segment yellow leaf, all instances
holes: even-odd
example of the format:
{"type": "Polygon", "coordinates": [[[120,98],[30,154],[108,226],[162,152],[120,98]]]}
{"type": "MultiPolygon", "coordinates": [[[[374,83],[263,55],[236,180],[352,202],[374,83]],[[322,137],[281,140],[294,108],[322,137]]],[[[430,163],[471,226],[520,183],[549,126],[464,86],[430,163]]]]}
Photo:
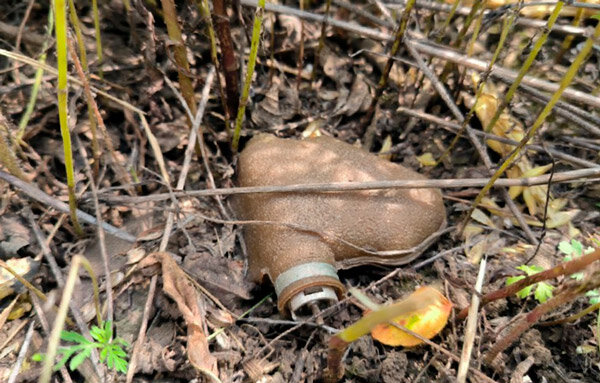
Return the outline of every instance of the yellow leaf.
{"type": "Polygon", "coordinates": [[[421,166],[433,166],[437,163],[433,157],[432,153],[428,152],[426,152],[416,158],[419,162],[421,166]]]}
{"type": "MultiPolygon", "coordinates": [[[[408,312],[393,319],[394,322],[428,339],[432,338],[440,332],[446,325],[452,308],[452,304],[447,298],[434,288],[425,286],[418,289],[410,296],[416,298],[422,295],[435,295],[435,302],[415,311],[408,312]]],[[[412,347],[424,343],[421,340],[403,331],[392,325],[385,323],[380,323],[371,332],[373,338],[384,344],[392,346],[397,346],[412,347]]]]}
{"type": "Polygon", "coordinates": [[[572,210],[559,212],[556,213],[546,221],[546,227],[549,229],[556,228],[567,224],[581,211],[577,209],[572,210]]]}
{"type": "Polygon", "coordinates": [[[392,146],[392,140],[390,135],[387,135],[383,141],[382,146],[379,152],[379,157],[389,160],[391,160],[392,154],[387,152],[389,152],[392,146]]]}
{"type": "Polygon", "coordinates": [[[535,200],[530,188],[525,188],[523,191],[523,198],[531,215],[536,215],[537,211],[536,204],[535,200]]]}
{"type": "Polygon", "coordinates": [[[509,194],[510,198],[514,200],[516,198],[523,192],[523,186],[513,186],[509,187],[509,194]]]}
{"type": "Polygon", "coordinates": [[[489,217],[482,211],[481,210],[476,208],[473,212],[471,216],[472,219],[484,225],[494,228],[496,227],[489,217]]]}
{"type": "Polygon", "coordinates": [[[552,164],[546,164],[548,165],[537,166],[523,172],[521,176],[522,178],[526,178],[540,176],[544,174],[549,170],[552,168],[552,164]]]}
{"type": "Polygon", "coordinates": [[[320,120],[316,120],[311,122],[310,122],[307,127],[302,133],[302,138],[304,139],[309,138],[313,138],[321,136],[322,134],[320,129],[324,121],[320,120]]]}

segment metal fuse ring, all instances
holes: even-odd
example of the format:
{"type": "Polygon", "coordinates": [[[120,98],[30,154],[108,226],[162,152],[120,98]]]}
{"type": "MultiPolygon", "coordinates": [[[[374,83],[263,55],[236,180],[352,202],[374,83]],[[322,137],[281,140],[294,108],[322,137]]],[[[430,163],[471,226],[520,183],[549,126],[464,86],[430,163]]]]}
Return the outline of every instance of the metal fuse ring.
{"type": "Polygon", "coordinates": [[[302,264],[293,267],[280,274],[276,279],[274,285],[278,297],[284,289],[295,282],[309,277],[318,276],[327,276],[339,281],[339,278],[335,268],[331,264],[323,262],[310,262],[302,264]]]}

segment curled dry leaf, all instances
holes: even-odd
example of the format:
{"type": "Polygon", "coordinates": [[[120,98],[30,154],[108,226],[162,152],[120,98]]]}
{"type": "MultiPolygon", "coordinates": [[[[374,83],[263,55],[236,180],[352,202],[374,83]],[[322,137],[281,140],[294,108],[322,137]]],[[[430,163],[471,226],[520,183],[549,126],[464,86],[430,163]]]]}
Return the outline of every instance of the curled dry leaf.
{"type": "Polygon", "coordinates": [[[163,285],[164,292],[168,295],[175,301],[185,320],[187,325],[187,352],[190,363],[196,368],[204,373],[211,375],[217,375],[217,367],[216,358],[210,354],[208,343],[205,332],[205,311],[200,305],[202,298],[189,280],[187,276],[175,261],[170,254],[163,252],[158,252],[151,254],[143,263],[152,264],[154,260],[162,265],[163,285]]]}
{"type": "MultiPolygon", "coordinates": [[[[437,290],[431,287],[426,286],[418,289],[411,294],[411,298],[418,299],[425,296],[434,298],[433,302],[417,310],[405,313],[395,318],[394,322],[428,339],[432,338],[440,332],[446,325],[452,308],[452,303],[442,294],[437,290]]],[[[423,341],[409,334],[390,324],[384,323],[379,323],[371,332],[373,338],[384,344],[392,346],[397,346],[412,347],[423,343],[423,341]]]]}

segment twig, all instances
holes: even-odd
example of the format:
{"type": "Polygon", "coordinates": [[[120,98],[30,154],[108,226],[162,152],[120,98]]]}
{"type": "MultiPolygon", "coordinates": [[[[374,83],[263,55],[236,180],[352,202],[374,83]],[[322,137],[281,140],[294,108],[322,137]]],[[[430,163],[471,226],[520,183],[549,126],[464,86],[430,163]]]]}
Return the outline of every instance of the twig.
{"type": "MultiPolygon", "coordinates": [[[[416,7],[419,8],[445,12],[451,12],[452,5],[430,1],[417,0],[416,7]]],[[[555,25],[553,31],[565,34],[570,34],[580,36],[585,34],[585,28],[577,27],[569,25],[555,25]]],[[[516,23],[518,25],[535,28],[541,28],[546,24],[544,20],[532,19],[531,18],[519,17],[516,23]]],[[[457,14],[465,16],[470,12],[470,7],[463,6],[461,7],[457,7],[455,11],[457,14]]],[[[403,7],[404,0],[397,3],[385,3],[386,7],[393,9],[397,9],[403,7]]],[[[485,16],[494,14],[498,10],[485,10],[485,16]]],[[[525,5],[530,5],[528,1],[525,5]]],[[[515,6],[517,3],[511,4],[515,6]]]]}
{"type": "MultiPolygon", "coordinates": [[[[596,39],[600,37],[600,19],[596,25],[593,35],[588,38],[579,52],[569,67],[567,72],[560,82],[560,85],[557,91],[553,93],[551,100],[546,104],[524,136],[508,157],[504,160],[492,176],[490,181],[478,194],[458,229],[458,233],[462,234],[474,210],[488,192],[497,179],[501,177],[507,169],[511,167],[528,141],[532,139],[537,131],[542,125],[551,112],[554,106],[561,96],[568,85],[570,85],[580,67],[586,61],[596,39]]],[[[562,5],[561,0],[557,4],[562,5]]]]}
{"type": "Polygon", "coordinates": [[[514,325],[511,328],[507,334],[498,340],[486,354],[483,360],[488,364],[492,364],[498,354],[505,350],[508,347],[525,331],[539,321],[543,315],[575,299],[589,288],[590,290],[596,288],[599,284],[596,277],[596,282],[589,286],[585,283],[581,285],[570,286],[559,294],[550,299],[544,303],[537,306],[532,311],[528,313],[514,325]]]}
{"type": "MultiPolygon", "coordinates": [[[[102,132],[113,163],[114,170],[122,185],[126,187],[126,191],[133,195],[134,193],[133,189],[130,185],[132,184],[131,176],[119,162],[113,142],[104,123],[104,120],[99,112],[97,104],[92,94],[89,82],[86,77],[80,62],[78,58],[71,39],[67,39],[68,49],[80,80],[83,85],[84,92],[87,100],[88,106],[96,119],[98,126],[102,132]]],[[[94,157],[96,160],[96,156],[94,153],[94,157]]],[[[89,119],[92,119],[91,114],[89,119]]],[[[91,181],[94,178],[90,178],[91,181]]]]}
{"type": "MultiPolygon", "coordinates": [[[[345,0],[333,0],[334,4],[340,7],[348,10],[370,21],[375,24],[385,27],[390,28],[395,28],[395,23],[386,18],[382,18],[371,13],[361,8],[356,5],[350,3],[345,0]]],[[[378,9],[382,10],[385,9],[386,11],[388,10],[383,7],[378,9]]]]}
{"type": "Polygon", "coordinates": [[[105,275],[105,285],[107,309],[106,321],[113,322],[114,311],[113,308],[112,280],[111,270],[109,264],[108,256],[106,246],[105,233],[101,223],[103,222],[97,195],[98,190],[93,177],[92,169],[90,166],[86,151],[78,136],[74,136],[74,140],[83,159],[86,172],[90,183],[92,198],[94,205],[96,219],[100,224],[96,226],[97,233],[101,257],[102,257],[105,275]]]}
{"type": "Polygon", "coordinates": [[[44,256],[57,283],[60,288],[64,288],[64,279],[61,271],[56,261],[42,232],[34,217],[33,213],[29,205],[24,205],[24,214],[29,223],[29,224],[33,231],[37,241],[41,248],[43,256],[44,256]]]}
{"type": "Polygon", "coordinates": [[[465,334],[463,340],[463,346],[457,374],[457,383],[465,383],[466,381],[468,369],[470,363],[477,325],[478,313],[480,299],[479,296],[481,294],[485,273],[487,261],[485,257],[481,261],[478,275],[475,286],[475,290],[472,295],[470,307],[466,326],[465,327],[465,334]]]}
{"type": "Polygon", "coordinates": [[[137,366],[137,360],[140,352],[145,342],[145,340],[150,311],[152,307],[158,278],[158,274],[155,274],[151,279],[148,291],[148,295],[145,304],[141,324],[136,341],[133,348],[126,376],[126,383],[131,383],[137,366]]]}
{"type": "MultiPolygon", "coordinates": [[[[412,42],[404,41],[408,50],[417,63],[419,68],[430,81],[435,89],[458,121],[462,124],[465,122],[465,118],[444,86],[438,79],[434,72],[426,65],[420,55],[416,50],[412,42]]],[[[502,194],[505,202],[517,220],[521,228],[524,232],[528,239],[533,244],[537,244],[538,240],[532,232],[520,211],[506,189],[501,189],[502,194]]],[[[487,168],[490,175],[493,174],[493,165],[489,157],[487,152],[473,132],[474,131],[469,123],[464,124],[467,135],[487,168]]]]}
{"type": "Polygon", "coordinates": [[[337,329],[321,324],[314,322],[301,321],[285,320],[266,318],[261,318],[250,317],[246,318],[241,318],[237,320],[239,321],[251,323],[263,323],[271,325],[290,325],[294,326],[299,325],[305,325],[309,327],[315,327],[320,328],[331,334],[337,333],[338,331],[337,329]]]}
{"type": "MultiPolygon", "coordinates": [[[[508,286],[484,295],[481,299],[481,306],[493,301],[511,296],[515,294],[523,288],[533,284],[564,275],[569,275],[575,273],[584,269],[593,263],[600,259],[600,248],[592,253],[586,254],[567,262],[562,263],[551,269],[540,272],[524,278],[508,286]]],[[[459,319],[464,319],[468,314],[469,306],[461,310],[457,317],[459,319]]]]}
{"type": "MultiPolygon", "coordinates": [[[[460,361],[459,357],[443,347],[429,339],[425,338],[421,335],[395,322],[389,322],[389,324],[410,335],[414,337],[419,339],[434,349],[456,362],[460,361]]],[[[474,368],[469,366],[469,370],[478,378],[485,382],[492,383],[497,382],[492,379],[488,377],[480,371],[474,368]]]]}
{"type": "MultiPolygon", "coordinates": [[[[444,46],[440,46],[410,39],[410,42],[418,52],[445,60],[454,62],[459,65],[480,71],[484,71],[488,66],[485,61],[468,57],[444,46]]],[[[566,99],[579,102],[596,108],[600,108],[600,98],[590,94],[571,88],[566,88],[562,95],[566,99]]],[[[526,75],[522,80],[522,84],[531,86],[541,90],[554,93],[558,90],[559,84],[550,82],[534,77],[526,75]]],[[[512,82],[518,77],[516,72],[497,65],[490,71],[490,76],[501,79],[508,82],[512,82]]]]}
{"type": "MultiPolygon", "coordinates": [[[[404,41],[410,41],[418,52],[445,60],[483,72],[488,66],[486,62],[473,58],[469,58],[462,54],[454,51],[445,46],[440,46],[432,43],[415,32],[408,31],[404,41]]],[[[388,33],[353,23],[328,18],[327,22],[337,28],[352,32],[365,38],[369,38],[381,41],[392,41],[392,36],[388,33]]],[[[323,22],[323,16],[289,7],[271,3],[266,3],[265,10],[270,12],[286,14],[312,21],[323,22]]],[[[564,98],[600,108],[600,98],[568,87],[563,93],[564,98]]],[[[555,92],[560,85],[529,76],[525,76],[522,81],[523,84],[529,85],[548,92],[555,92]]],[[[518,77],[516,72],[496,65],[490,74],[492,77],[504,79],[511,81],[518,77]]],[[[249,7],[256,7],[256,0],[240,0],[241,5],[249,7]]],[[[543,21],[538,27],[545,25],[543,21]]],[[[581,30],[583,35],[584,29],[578,28],[581,30]]],[[[553,30],[557,29],[556,24],[553,30]]]]}
{"type": "MultiPolygon", "coordinates": [[[[407,0],[406,6],[403,11],[396,30],[393,43],[389,50],[389,56],[383,69],[373,97],[368,109],[360,122],[360,125],[363,132],[366,130],[368,125],[370,125],[380,98],[386,88],[390,72],[394,62],[393,57],[395,57],[401,46],[407,29],[409,18],[415,2],[415,0],[407,0]]],[[[368,138],[365,143],[370,146],[370,141],[368,138]]],[[[367,149],[371,149],[368,146],[367,149]]]]}
{"type": "MultiPolygon", "coordinates": [[[[213,66],[208,74],[204,89],[203,88],[202,98],[198,107],[196,115],[193,120],[193,124],[185,154],[182,169],[177,184],[178,189],[184,187],[196,140],[196,136],[200,125],[208,98],[208,94],[211,86],[215,71],[213,66]]],[[[138,334],[138,338],[135,343],[126,377],[126,382],[131,383],[137,364],[139,353],[145,341],[149,312],[151,308],[155,293],[158,275],[156,273],[151,279],[148,295],[144,309],[144,313],[141,325],[138,334]]],[[[167,217],[163,235],[159,247],[159,251],[165,251],[167,246],[169,237],[173,226],[174,216],[171,211],[167,217]]],[[[185,109],[189,112],[189,107],[185,109]]]]}
{"type": "MultiPolygon", "coordinates": [[[[434,179],[354,182],[317,183],[286,185],[225,188],[174,192],[174,196],[178,198],[189,197],[205,197],[217,195],[233,195],[259,193],[278,193],[323,192],[338,192],[345,191],[423,188],[459,188],[482,187],[488,183],[490,178],[467,178],[465,179],[454,179],[438,180],[434,179]]],[[[586,178],[592,178],[600,176],[600,166],[591,168],[567,171],[555,174],[553,178],[554,183],[569,182],[581,182],[586,178]]],[[[167,193],[159,193],[154,195],[133,197],[129,196],[99,196],[101,200],[113,203],[132,204],[138,204],[144,202],[168,200],[171,196],[167,193]]],[[[547,184],[550,175],[541,175],[541,176],[513,179],[502,178],[496,181],[493,187],[532,186],[547,184]]],[[[0,178],[6,180],[15,178],[0,170],[0,178]]]]}
{"type": "MultiPolygon", "coordinates": [[[[43,204],[50,206],[63,213],[69,214],[69,209],[68,205],[50,196],[34,186],[24,182],[18,178],[0,170],[0,178],[17,188],[31,198],[43,204]]],[[[134,236],[107,223],[102,223],[103,228],[109,233],[120,238],[133,243],[137,240],[134,236]]],[[[97,225],[99,224],[94,217],[78,209],[76,210],[77,217],[88,224],[97,225]]]]}
{"type": "MultiPolygon", "coordinates": [[[[560,101],[558,101],[553,111],[553,112],[562,117],[573,122],[589,133],[600,138],[600,118],[592,114],[573,105],[560,101]]],[[[522,84],[520,86],[521,91],[532,96],[532,98],[542,104],[546,104],[550,99],[550,97],[533,87],[522,84]]]]}
{"type": "Polygon", "coordinates": [[[15,383],[19,372],[23,362],[26,356],[31,340],[33,333],[35,322],[36,321],[32,320],[26,333],[20,350],[16,361],[13,366],[13,368],[9,377],[7,383],[15,383]]]}
{"type": "MultiPolygon", "coordinates": [[[[431,123],[444,127],[453,132],[457,132],[461,127],[461,125],[424,112],[403,107],[399,107],[396,111],[409,116],[418,118],[431,123]]],[[[545,149],[544,147],[534,144],[527,144],[526,149],[541,152],[547,152],[559,159],[577,166],[585,168],[596,167],[597,163],[582,159],[557,150],[552,148],[545,149]]],[[[511,145],[516,145],[519,143],[514,140],[478,130],[474,130],[474,134],[487,139],[511,145]]]]}
{"type": "MultiPolygon", "coordinates": [[[[30,296],[36,315],[37,315],[43,330],[48,337],[50,331],[50,327],[47,319],[45,315],[44,311],[41,306],[39,298],[35,294],[31,294],[30,296]]],[[[66,367],[64,365],[59,369],[65,383],[72,383],[72,380],[68,372],[66,367]]]]}
{"type": "MultiPolygon", "coordinates": [[[[238,63],[235,56],[235,52],[231,35],[231,31],[229,19],[225,5],[225,0],[216,0],[212,2],[213,8],[213,21],[220,44],[221,56],[221,68],[224,72],[225,82],[225,89],[227,97],[227,104],[229,117],[232,118],[236,115],[239,103],[239,82],[238,63]]],[[[231,128],[228,125],[227,130],[231,128]]]]}

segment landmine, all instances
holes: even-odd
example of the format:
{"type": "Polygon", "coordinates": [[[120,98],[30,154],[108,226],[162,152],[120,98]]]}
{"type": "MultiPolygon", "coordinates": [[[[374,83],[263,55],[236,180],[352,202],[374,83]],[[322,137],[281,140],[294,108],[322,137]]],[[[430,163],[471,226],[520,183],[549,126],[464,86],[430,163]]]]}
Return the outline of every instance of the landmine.
{"type": "MultiPolygon", "coordinates": [[[[336,270],[369,264],[401,265],[409,262],[422,253],[426,246],[446,224],[446,216],[441,193],[438,189],[388,189],[374,190],[329,192],[258,193],[238,195],[233,204],[239,219],[256,222],[244,224],[244,237],[248,252],[249,278],[262,283],[267,276],[273,283],[278,297],[278,307],[281,312],[297,317],[336,302],[345,291],[336,270]]],[[[323,136],[304,140],[284,139],[261,133],[249,141],[239,157],[237,179],[239,186],[255,186],[421,179],[426,178],[416,172],[333,138],[323,136]]]]}

